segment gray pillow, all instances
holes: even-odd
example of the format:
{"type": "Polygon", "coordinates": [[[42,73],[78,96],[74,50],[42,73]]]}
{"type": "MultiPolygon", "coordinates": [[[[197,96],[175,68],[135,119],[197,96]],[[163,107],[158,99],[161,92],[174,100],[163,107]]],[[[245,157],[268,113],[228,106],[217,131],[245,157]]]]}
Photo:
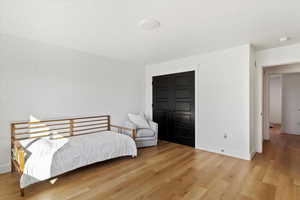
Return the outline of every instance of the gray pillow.
{"type": "Polygon", "coordinates": [[[147,120],[145,118],[144,114],[135,114],[129,113],[128,116],[129,120],[136,125],[138,129],[146,128],[150,128],[150,127],[147,120]]]}

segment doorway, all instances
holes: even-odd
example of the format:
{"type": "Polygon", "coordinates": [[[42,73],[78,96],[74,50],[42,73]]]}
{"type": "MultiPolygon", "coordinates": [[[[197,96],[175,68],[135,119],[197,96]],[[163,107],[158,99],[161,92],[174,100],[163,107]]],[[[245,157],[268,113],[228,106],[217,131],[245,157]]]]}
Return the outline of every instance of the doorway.
{"type": "Polygon", "coordinates": [[[152,78],[153,90],[153,120],[159,124],[159,131],[158,137],[159,139],[181,144],[190,146],[195,147],[195,71],[187,72],[165,75],[159,76],[155,76],[152,78]]]}
{"type": "Polygon", "coordinates": [[[278,139],[278,134],[300,135],[300,64],[289,64],[291,65],[286,65],[270,67],[265,67],[263,70],[263,81],[264,85],[263,90],[263,140],[272,140],[272,136],[278,139]]]}

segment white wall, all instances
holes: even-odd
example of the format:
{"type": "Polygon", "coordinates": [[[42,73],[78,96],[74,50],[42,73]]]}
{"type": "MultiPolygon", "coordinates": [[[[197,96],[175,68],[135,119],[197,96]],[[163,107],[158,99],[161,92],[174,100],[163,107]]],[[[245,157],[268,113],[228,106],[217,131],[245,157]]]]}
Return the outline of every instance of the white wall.
{"type": "Polygon", "coordinates": [[[296,73],[298,74],[286,74],[282,75],[282,105],[283,107],[282,112],[282,116],[283,124],[282,131],[285,133],[292,134],[296,134],[300,135],[300,73],[296,73]]]}
{"type": "Polygon", "coordinates": [[[285,46],[277,48],[273,48],[259,51],[257,51],[256,56],[257,62],[257,66],[262,67],[269,67],[279,65],[284,65],[289,64],[296,63],[300,61],[300,53],[299,55],[300,48],[300,44],[294,44],[296,45],[285,46]]]}
{"type": "Polygon", "coordinates": [[[43,44],[37,42],[0,35],[0,135],[0,173],[9,170],[10,156],[10,134],[9,123],[13,121],[27,120],[31,114],[41,119],[62,117],[85,116],[108,114],[112,115],[112,121],[117,123],[125,119],[128,112],[137,112],[144,109],[144,70],[143,66],[138,66],[88,54],[81,52],[43,44]]]}
{"type": "Polygon", "coordinates": [[[196,148],[218,153],[222,153],[220,149],[224,149],[224,154],[250,160],[250,70],[249,66],[250,60],[250,45],[245,45],[223,51],[216,52],[204,55],[198,55],[153,65],[146,66],[146,114],[152,117],[152,76],[195,70],[196,75],[196,148]],[[224,139],[225,132],[228,136],[228,139],[224,139]]]}
{"type": "Polygon", "coordinates": [[[281,93],[282,87],[281,80],[281,76],[277,75],[275,76],[271,76],[269,82],[269,107],[270,115],[269,122],[275,124],[281,124],[281,113],[282,107],[281,100],[282,98],[281,93]]]}

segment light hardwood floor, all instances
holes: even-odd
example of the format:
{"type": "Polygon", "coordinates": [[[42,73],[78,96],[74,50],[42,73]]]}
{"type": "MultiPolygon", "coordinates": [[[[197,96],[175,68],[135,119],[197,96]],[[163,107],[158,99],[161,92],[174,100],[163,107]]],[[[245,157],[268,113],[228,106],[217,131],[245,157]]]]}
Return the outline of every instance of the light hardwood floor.
{"type": "Polygon", "coordinates": [[[45,182],[31,186],[25,190],[25,198],[19,197],[16,174],[9,174],[0,175],[0,199],[10,200],[14,199],[49,200],[72,199],[76,200],[81,199],[87,200],[96,199],[116,199],[121,200],[132,199],[195,199],[216,200],[220,199],[231,200],[300,200],[300,136],[295,136],[279,134],[277,127],[272,132],[271,141],[264,144],[265,154],[257,154],[253,161],[246,161],[198,150],[184,146],[166,142],[160,142],[159,146],[139,150],[139,155],[136,159],[122,158],[100,163],[79,169],[59,177],[54,184],[45,182]]]}

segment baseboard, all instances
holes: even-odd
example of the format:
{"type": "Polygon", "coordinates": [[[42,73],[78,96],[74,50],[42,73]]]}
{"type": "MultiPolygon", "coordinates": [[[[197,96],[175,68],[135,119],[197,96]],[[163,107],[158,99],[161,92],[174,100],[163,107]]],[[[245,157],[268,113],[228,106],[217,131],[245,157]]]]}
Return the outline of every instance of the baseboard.
{"type": "Polygon", "coordinates": [[[244,160],[251,160],[252,158],[252,154],[250,154],[246,156],[238,155],[230,153],[225,152],[221,152],[205,148],[201,147],[196,147],[196,149],[197,149],[209,152],[223,155],[232,157],[244,160]]]}
{"type": "Polygon", "coordinates": [[[286,129],[282,128],[281,133],[289,134],[296,135],[300,135],[300,131],[298,130],[286,129]]]}
{"type": "Polygon", "coordinates": [[[10,172],[10,164],[8,163],[6,164],[1,164],[0,167],[0,174],[6,173],[10,172]]]}

